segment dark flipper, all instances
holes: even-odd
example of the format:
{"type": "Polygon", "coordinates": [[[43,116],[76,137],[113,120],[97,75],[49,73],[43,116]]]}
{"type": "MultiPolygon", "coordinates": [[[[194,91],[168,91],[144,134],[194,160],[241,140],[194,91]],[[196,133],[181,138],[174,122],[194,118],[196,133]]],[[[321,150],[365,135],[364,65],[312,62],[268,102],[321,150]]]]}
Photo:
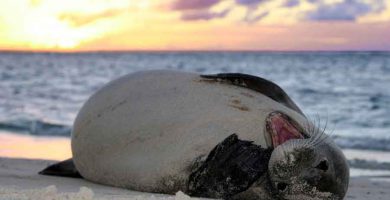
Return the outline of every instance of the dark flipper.
{"type": "Polygon", "coordinates": [[[222,74],[208,75],[201,75],[202,78],[211,79],[215,79],[230,83],[231,84],[243,87],[259,92],[272,99],[294,110],[303,115],[302,111],[299,108],[281,88],[276,84],[268,80],[258,77],[250,75],[238,73],[220,73],[222,74]]]}
{"type": "Polygon", "coordinates": [[[203,164],[189,176],[188,190],[189,194],[195,196],[203,197],[222,198],[226,199],[249,188],[252,184],[262,176],[266,174],[268,167],[268,163],[273,149],[264,149],[259,146],[252,143],[253,142],[239,140],[236,134],[232,134],[212,150],[203,164]]]}
{"type": "Polygon", "coordinates": [[[72,159],[68,159],[68,160],[63,161],[49,166],[43,170],[38,173],[44,175],[60,176],[78,178],[82,178],[82,177],[77,170],[74,164],[72,159]]]}

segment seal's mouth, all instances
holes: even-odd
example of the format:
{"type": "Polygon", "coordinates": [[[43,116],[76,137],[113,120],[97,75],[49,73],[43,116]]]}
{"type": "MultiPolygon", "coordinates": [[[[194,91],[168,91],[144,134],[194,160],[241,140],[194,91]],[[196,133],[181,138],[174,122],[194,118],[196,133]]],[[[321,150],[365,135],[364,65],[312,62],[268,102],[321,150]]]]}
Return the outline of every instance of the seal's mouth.
{"type": "Polygon", "coordinates": [[[294,139],[302,139],[307,138],[307,137],[302,128],[294,121],[291,118],[284,114],[276,111],[269,114],[266,120],[266,125],[267,131],[270,135],[272,140],[272,144],[274,148],[284,143],[289,140],[294,139]]]}

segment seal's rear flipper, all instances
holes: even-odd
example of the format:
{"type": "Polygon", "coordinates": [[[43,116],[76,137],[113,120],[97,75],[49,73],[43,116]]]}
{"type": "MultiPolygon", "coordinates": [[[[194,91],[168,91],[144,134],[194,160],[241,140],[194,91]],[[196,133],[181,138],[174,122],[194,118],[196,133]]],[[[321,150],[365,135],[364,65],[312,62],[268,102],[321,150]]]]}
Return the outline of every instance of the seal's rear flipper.
{"type": "Polygon", "coordinates": [[[201,166],[190,175],[187,189],[190,195],[202,197],[222,198],[226,199],[246,190],[257,180],[264,175],[265,175],[268,169],[268,163],[273,149],[265,149],[258,145],[253,144],[251,141],[247,141],[239,140],[236,134],[232,134],[219,144],[211,151],[206,160],[201,166]]]}
{"type": "Polygon", "coordinates": [[[49,166],[43,170],[39,172],[39,174],[44,175],[58,176],[69,177],[78,178],[82,178],[82,177],[77,170],[74,164],[72,159],[68,159],[68,160],[63,161],[49,166]]]}

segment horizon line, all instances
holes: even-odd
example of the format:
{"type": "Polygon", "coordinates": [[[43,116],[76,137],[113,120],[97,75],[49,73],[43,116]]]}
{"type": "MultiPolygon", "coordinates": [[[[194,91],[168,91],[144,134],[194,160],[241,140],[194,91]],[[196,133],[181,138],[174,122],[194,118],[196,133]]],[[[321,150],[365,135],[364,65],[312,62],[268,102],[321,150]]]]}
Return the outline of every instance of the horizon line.
{"type": "Polygon", "coordinates": [[[370,50],[350,50],[346,49],[336,50],[256,50],[248,49],[238,50],[230,49],[222,50],[195,49],[191,50],[185,49],[179,50],[181,49],[175,50],[161,50],[157,49],[143,50],[145,49],[137,50],[133,49],[123,50],[69,50],[30,50],[8,49],[0,49],[0,53],[40,53],[45,54],[43,53],[58,54],[66,54],[99,53],[150,53],[181,53],[179,52],[187,53],[185,52],[191,53],[191,52],[195,53],[200,52],[198,53],[207,52],[211,53],[213,52],[217,53],[228,52],[226,53],[233,52],[231,53],[238,52],[236,53],[243,52],[250,52],[257,53],[255,52],[262,53],[260,52],[267,53],[312,53],[319,52],[317,53],[325,52],[323,53],[330,52],[345,52],[345,53],[349,52],[353,53],[354,52],[377,52],[390,53],[390,50],[376,50],[378,49],[370,50]]]}

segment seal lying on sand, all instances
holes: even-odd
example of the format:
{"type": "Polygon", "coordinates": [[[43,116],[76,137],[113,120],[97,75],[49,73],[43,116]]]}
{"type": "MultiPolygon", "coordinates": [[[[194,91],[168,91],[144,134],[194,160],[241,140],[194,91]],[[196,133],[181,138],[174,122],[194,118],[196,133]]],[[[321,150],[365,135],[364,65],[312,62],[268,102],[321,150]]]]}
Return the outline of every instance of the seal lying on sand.
{"type": "Polygon", "coordinates": [[[173,193],[180,190],[194,196],[218,198],[253,199],[343,199],[348,187],[349,171],[346,160],[339,148],[319,129],[309,122],[297,106],[279,86],[262,78],[243,74],[228,74],[206,75],[161,70],[141,72],[128,75],[107,84],[89,99],[81,109],[75,121],[72,134],[72,159],[48,167],[40,174],[81,177],[94,182],[146,192],[173,193]]]}

